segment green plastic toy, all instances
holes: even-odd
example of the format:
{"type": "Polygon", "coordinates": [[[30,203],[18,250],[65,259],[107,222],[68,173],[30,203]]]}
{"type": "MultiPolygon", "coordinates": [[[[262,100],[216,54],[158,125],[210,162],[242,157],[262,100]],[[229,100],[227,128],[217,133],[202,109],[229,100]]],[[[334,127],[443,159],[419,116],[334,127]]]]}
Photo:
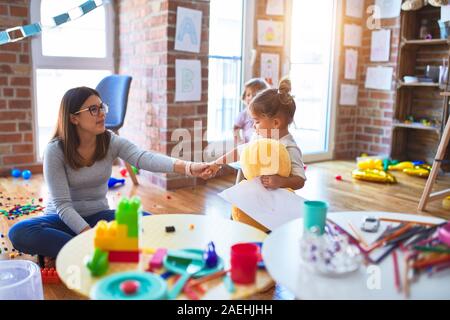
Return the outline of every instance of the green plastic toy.
{"type": "Polygon", "coordinates": [[[108,252],[102,251],[101,249],[97,248],[96,248],[91,258],[87,261],[86,265],[89,270],[90,270],[91,274],[91,275],[95,277],[100,276],[106,273],[109,267],[108,252]]]}

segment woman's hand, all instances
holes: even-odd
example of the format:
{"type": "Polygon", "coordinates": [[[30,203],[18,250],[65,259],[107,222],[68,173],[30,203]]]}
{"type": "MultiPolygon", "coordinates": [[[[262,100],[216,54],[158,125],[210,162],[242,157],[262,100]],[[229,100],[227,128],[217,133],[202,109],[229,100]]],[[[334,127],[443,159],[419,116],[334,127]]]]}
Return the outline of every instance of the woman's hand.
{"type": "Polygon", "coordinates": [[[261,181],[264,187],[270,189],[277,189],[283,187],[284,183],[284,178],[278,175],[271,175],[267,176],[261,176],[261,181]]]}
{"type": "Polygon", "coordinates": [[[191,172],[193,176],[198,177],[199,177],[205,180],[209,179],[214,176],[213,173],[213,172],[210,167],[210,164],[206,163],[199,163],[193,162],[191,165],[191,172]]]}

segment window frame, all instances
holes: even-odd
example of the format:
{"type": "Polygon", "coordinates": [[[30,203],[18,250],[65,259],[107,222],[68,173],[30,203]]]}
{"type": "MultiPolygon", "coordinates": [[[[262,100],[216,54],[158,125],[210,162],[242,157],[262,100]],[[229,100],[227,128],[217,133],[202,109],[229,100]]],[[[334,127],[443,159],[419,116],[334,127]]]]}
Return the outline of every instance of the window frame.
{"type": "MultiPolygon", "coordinates": [[[[328,146],[328,150],[323,152],[317,153],[304,154],[303,157],[304,162],[315,162],[331,160],[334,158],[335,146],[335,137],[339,89],[339,77],[340,63],[342,51],[341,40],[341,34],[343,19],[342,13],[343,7],[343,0],[336,0],[336,6],[334,14],[335,24],[334,22],[333,36],[334,34],[332,47],[333,49],[332,55],[333,61],[331,65],[332,67],[330,79],[329,98],[330,101],[329,110],[327,117],[328,135],[327,140],[328,146]]],[[[284,75],[290,73],[291,59],[290,55],[291,47],[291,29],[292,19],[292,15],[287,15],[285,23],[286,27],[285,40],[286,45],[284,49],[284,54],[286,58],[286,64],[281,68],[285,71],[284,75]]],[[[292,12],[292,0],[288,0],[286,6],[287,4],[286,12],[292,12]]]]}
{"type": "MultiPolygon", "coordinates": [[[[37,69],[44,69],[79,70],[105,70],[114,73],[115,67],[115,24],[114,26],[115,17],[114,2],[104,5],[105,12],[106,32],[106,58],[72,57],[46,56],[42,54],[42,37],[40,34],[35,36],[31,40],[32,70],[32,82],[33,98],[32,107],[34,146],[34,151],[38,162],[42,161],[39,148],[39,130],[38,117],[37,94],[37,69]]],[[[30,17],[31,21],[41,21],[41,0],[31,0],[30,7],[30,17]]],[[[68,10],[73,8],[67,8],[68,10]]]]}

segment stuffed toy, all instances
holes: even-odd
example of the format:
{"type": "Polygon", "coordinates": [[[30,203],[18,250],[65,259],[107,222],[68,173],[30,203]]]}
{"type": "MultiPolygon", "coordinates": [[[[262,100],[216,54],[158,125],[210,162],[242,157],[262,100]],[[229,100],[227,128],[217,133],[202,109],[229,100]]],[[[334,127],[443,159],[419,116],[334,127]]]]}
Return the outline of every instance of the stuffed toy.
{"type": "MultiPolygon", "coordinates": [[[[291,163],[289,154],[285,146],[276,140],[270,139],[258,139],[249,143],[243,150],[240,157],[240,162],[244,176],[248,181],[264,175],[278,175],[284,177],[289,177],[291,170],[291,163]]],[[[265,232],[269,231],[268,229],[238,208],[234,206],[232,208],[232,214],[233,220],[248,224],[265,232]]],[[[245,179],[239,183],[246,183],[245,179]]]]}
{"type": "Polygon", "coordinates": [[[406,0],[402,5],[402,10],[407,11],[414,10],[418,10],[427,5],[428,4],[437,7],[448,5],[449,1],[450,0],[406,0]]]}

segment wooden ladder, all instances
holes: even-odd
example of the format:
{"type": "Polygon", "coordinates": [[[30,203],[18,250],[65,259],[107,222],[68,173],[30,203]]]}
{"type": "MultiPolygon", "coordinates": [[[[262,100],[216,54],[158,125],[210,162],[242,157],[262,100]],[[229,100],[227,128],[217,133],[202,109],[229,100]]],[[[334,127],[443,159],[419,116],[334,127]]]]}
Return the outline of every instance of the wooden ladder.
{"type": "MultiPolygon", "coordinates": [[[[447,81],[446,79],[445,90],[440,95],[444,97],[443,108],[442,120],[441,127],[441,134],[440,141],[435,158],[433,162],[432,169],[428,178],[422,195],[419,203],[418,210],[421,211],[425,211],[427,203],[430,201],[436,200],[444,198],[448,195],[450,195],[450,189],[446,189],[432,193],[432,190],[437,178],[442,162],[445,157],[448,144],[450,140],[450,124],[448,110],[449,112],[450,92],[449,81],[449,77],[447,73],[447,81]]],[[[450,50],[449,54],[447,66],[448,67],[450,63],[450,50]]]]}

